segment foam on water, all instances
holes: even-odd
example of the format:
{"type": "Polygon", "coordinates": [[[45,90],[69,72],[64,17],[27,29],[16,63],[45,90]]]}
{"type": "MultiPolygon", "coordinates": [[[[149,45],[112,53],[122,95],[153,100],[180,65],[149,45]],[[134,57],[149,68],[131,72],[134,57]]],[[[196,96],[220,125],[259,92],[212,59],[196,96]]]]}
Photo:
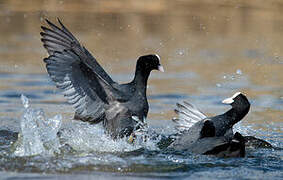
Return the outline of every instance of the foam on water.
{"type": "Polygon", "coordinates": [[[99,125],[89,125],[89,123],[79,122],[72,122],[68,124],[60,131],[60,139],[64,140],[63,141],[62,143],[67,144],[77,151],[90,152],[95,151],[106,152],[127,151],[131,151],[136,149],[137,147],[130,144],[124,139],[114,141],[106,134],[104,132],[103,128],[99,125]]]}
{"type": "Polygon", "coordinates": [[[128,152],[136,150],[142,148],[153,150],[157,149],[156,142],[157,144],[158,139],[156,135],[154,139],[150,138],[155,134],[152,130],[147,127],[146,122],[142,129],[138,131],[134,131],[136,136],[133,143],[129,143],[129,136],[121,139],[113,140],[105,131],[101,124],[91,125],[87,122],[75,121],[68,121],[60,131],[60,139],[62,144],[71,146],[75,150],[81,152],[128,152]]]}
{"type": "Polygon", "coordinates": [[[90,125],[84,122],[71,122],[64,127],[60,132],[60,138],[64,144],[67,144],[77,151],[90,152],[126,152],[133,151],[140,148],[156,149],[154,141],[150,139],[146,139],[142,135],[138,135],[135,140],[133,144],[128,142],[128,136],[122,139],[114,140],[105,133],[103,127],[100,125],[90,125]]]}

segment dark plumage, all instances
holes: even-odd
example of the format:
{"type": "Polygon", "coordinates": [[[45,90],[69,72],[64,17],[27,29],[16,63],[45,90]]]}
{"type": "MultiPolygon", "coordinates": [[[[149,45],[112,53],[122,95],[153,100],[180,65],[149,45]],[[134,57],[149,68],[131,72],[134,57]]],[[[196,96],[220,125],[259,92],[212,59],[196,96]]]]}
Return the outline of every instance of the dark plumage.
{"type": "Polygon", "coordinates": [[[98,123],[102,121],[107,131],[113,138],[122,137],[129,134],[133,131],[137,120],[142,122],[147,117],[148,109],[148,104],[146,95],[147,81],[151,71],[156,70],[164,71],[160,63],[160,59],[158,55],[149,55],[138,57],[134,79],[130,82],[125,84],[119,84],[113,81],[110,77],[99,64],[95,58],[90,54],[86,48],[82,46],[72,34],[62,23],[58,18],[61,28],[46,20],[50,28],[41,27],[43,31],[41,33],[43,45],[46,49],[50,56],[44,59],[48,73],[58,88],[62,89],[65,96],[70,104],[72,104],[75,110],[75,119],[86,121],[92,123],[98,123]]]}
{"type": "Polygon", "coordinates": [[[244,157],[245,155],[245,140],[243,136],[239,133],[237,131],[234,135],[232,140],[226,140],[224,136],[218,137],[204,138],[200,140],[208,141],[203,143],[196,143],[195,149],[202,150],[203,153],[199,153],[197,154],[212,155],[219,157],[244,157]],[[206,150],[208,151],[203,151],[206,150]]]}
{"type": "Polygon", "coordinates": [[[249,148],[255,149],[262,148],[274,148],[270,143],[264,140],[257,138],[253,136],[244,136],[245,142],[246,147],[249,148]]]}
{"type": "Polygon", "coordinates": [[[169,147],[179,150],[190,150],[193,152],[201,154],[213,154],[215,151],[215,155],[219,154],[225,154],[225,156],[229,156],[229,152],[235,156],[231,151],[231,147],[233,151],[234,153],[234,148],[233,147],[240,147],[239,151],[235,151],[238,152],[238,156],[242,156],[243,154],[244,145],[245,141],[239,133],[233,134],[232,128],[234,124],[240,121],[248,112],[250,108],[250,104],[246,96],[241,93],[236,93],[230,98],[228,98],[221,102],[229,104],[233,107],[230,110],[223,114],[217,116],[211,117],[207,117],[194,106],[186,102],[183,104],[177,104],[177,108],[175,111],[180,117],[172,120],[177,124],[177,128],[180,132],[176,139],[169,147]],[[237,141],[236,143],[235,138],[237,141]]]}

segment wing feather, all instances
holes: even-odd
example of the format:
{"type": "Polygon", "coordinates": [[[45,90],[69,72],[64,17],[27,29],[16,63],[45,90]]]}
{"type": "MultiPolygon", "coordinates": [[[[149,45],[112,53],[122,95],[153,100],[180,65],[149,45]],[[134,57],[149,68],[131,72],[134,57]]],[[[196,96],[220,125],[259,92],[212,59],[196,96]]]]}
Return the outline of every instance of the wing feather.
{"type": "Polygon", "coordinates": [[[99,64],[95,58],[91,55],[87,49],[82,46],[79,42],[68,29],[64,26],[62,22],[58,19],[58,21],[61,27],[59,27],[54,24],[48,20],[46,19],[47,24],[51,27],[49,28],[43,26],[40,28],[44,31],[40,33],[42,37],[41,41],[43,42],[43,46],[48,50],[49,55],[53,55],[56,52],[62,52],[65,50],[72,50],[75,54],[79,56],[81,61],[93,71],[96,75],[100,77],[101,80],[110,85],[114,83],[115,83],[99,64]]]}
{"type": "MultiPolygon", "coordinates": [[[[57,87],[63,90],[63,94],[67,99],[69,103],[73,106],[76,111],[76,116],[82,120],[86,120],[95,123],[99,122],[104,114],[104,107],[105,103],[99,96],[96,92],[96,89],[91,86],[88,82],[88,76],[80,70],[80,66],[81,62],[78,56],[74,55],[76,54],[70,50],[66,50],[62,52],[54,52],[54,54],[43,60],[46,64],[47,70],[51,78],[55,83],[57,87]]],[[[92,74],[92,71],[87,72],[92,74]]],[[[92,75],[95,76],[94,72],[92,75]]]]}
{"type": "Polygon", "coordinates": [[[196,123],[206,118],[207,118],[207,116],[190,103],[184,101],[183,104],[177,103],[177,109],[176,107],[175,112],[178,116],[177,118],[173,118],[172,121],[176,123],[176,124],[175,128],[179,130],[180,131],[188,130],[191,127],[196,123]]]}

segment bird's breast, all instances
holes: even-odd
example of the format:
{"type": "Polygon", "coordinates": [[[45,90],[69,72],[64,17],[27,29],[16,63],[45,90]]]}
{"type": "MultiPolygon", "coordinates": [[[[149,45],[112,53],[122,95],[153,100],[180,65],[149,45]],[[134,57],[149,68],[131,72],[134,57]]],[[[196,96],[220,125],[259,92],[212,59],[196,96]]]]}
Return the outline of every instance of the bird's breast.
{"type": "Polygon", "coordinates": [[[147,101],[147,97],[146,99],[145,95],[141,94],[137,94],[133,96],[130,101],[125,104],[132,113],[134,115],[140,117],[138,118],[145,117],[146,117],[148,112],[149,106],[147,101]]]}

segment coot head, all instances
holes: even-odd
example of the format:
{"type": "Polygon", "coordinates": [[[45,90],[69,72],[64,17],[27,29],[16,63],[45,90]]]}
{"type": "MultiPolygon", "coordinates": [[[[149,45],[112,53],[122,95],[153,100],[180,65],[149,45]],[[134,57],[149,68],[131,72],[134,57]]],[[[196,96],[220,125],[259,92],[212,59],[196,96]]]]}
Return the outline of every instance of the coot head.
{"type": "Polygon", "coordinates": [[[233,95],[233,96],[222,101],[222,103],[231,105],[233,108],[238,109],[249,109],[250,105],[250,104],[246,96],[242,93],[240,92],[238,92],[233,95]]]}
{"type": "Polygon", "coordinates": [[[147,55],[139,57],[139,58],[137,62],[137,67],[143,70],[149,71],[150,72],[152,70],[158,70],[162,72],[164,72],[164,68],[163,67],[160,63],[160,57],[156,54],[150,54],[152,55],[147,55]]]}

